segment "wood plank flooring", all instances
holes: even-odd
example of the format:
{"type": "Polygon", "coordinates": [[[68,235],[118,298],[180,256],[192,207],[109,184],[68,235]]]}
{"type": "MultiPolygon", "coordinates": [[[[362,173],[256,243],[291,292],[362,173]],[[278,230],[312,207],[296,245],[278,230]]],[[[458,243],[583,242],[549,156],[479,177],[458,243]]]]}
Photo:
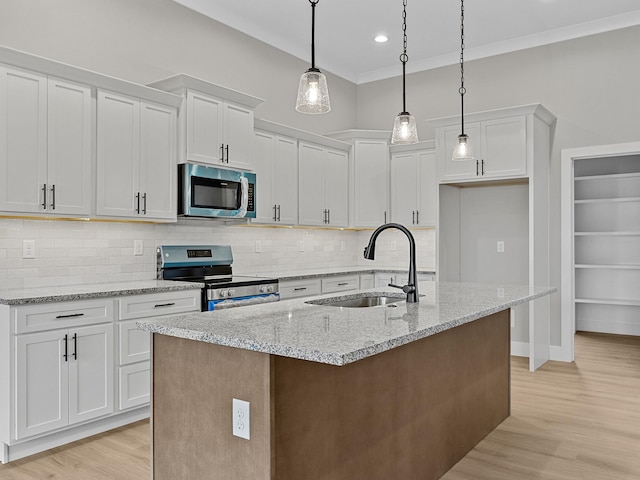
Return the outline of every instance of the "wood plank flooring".
{"type": "MultiPolygon", "coordinates": [[[[614,336],[582,333],[576,335],[576,363],[549,362],[535,373],[528,372],[526,359],[512,358],[512,415],[482,441],[463,459],[443,476],[442,480],[510,480],[525,479],[548,480],[640,480],[640,337],[614,336]]],[[[149,423],[143,421],[4,465],[0,465],[0,480],[64,479],[70,480],[149,480],[149,423]]]]}

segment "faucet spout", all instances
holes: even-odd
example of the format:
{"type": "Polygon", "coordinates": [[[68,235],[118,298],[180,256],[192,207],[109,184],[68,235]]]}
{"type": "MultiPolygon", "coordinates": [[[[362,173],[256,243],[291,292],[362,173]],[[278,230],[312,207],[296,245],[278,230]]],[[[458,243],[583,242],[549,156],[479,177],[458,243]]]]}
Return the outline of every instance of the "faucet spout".
{"type": "Polygon", "coordinates": [[[406,303],[414,303],[419,302],[419,298],[417,280],[416,257],[415,239],[410,231],[403,225],[395,223],[387,223],[379,227],[373,232],[368,244],[364,250],[364,258],[370,260],[374,260],[375,254],[375,242],[380,233],[386,229],[393,228],[400,230],[408,237],[410,249],[409,254],[410,258],[409,265],[408,281],[407,285],[400,286],[389,284],[389,286],[402,289],[407,295],[406,303]]]}

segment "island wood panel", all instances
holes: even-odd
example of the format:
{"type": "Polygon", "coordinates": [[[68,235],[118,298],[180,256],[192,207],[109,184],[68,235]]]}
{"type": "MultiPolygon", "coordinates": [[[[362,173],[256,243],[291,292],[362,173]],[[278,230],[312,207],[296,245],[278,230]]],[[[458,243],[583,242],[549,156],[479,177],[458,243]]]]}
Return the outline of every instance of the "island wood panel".
{"type": "Polygon", "coordinates": [[[510,414],[510,352],[508,311],[504,311],[342,367],[276,356],[154,334],[153,409],[153,467],[155,480],[183,478],[206,479],[344,480],[353,478],[423,480],[439,478],[510,414]],[[231,435],[231,406],[233,397],[251,402],[251,441],[240,439],[231,435]]]}
{"type": "Polygon", "coordinates": [[[327,480],[380,479],[427,480],[439,478],[510,414],[510,347],[509,314],[507,310],[342,367],[278,357],[274,358],[275,446],[275,480],[327,480]]]}

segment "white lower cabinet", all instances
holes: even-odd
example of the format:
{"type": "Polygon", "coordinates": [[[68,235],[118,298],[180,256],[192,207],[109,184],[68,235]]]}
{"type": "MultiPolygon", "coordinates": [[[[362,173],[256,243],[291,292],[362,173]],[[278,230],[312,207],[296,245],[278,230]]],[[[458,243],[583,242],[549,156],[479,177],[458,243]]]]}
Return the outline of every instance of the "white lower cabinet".
{"type": "Polygon", "coordinates": [[[332,293],[352,290],[356,290],[360,288],[360,280],[359,275],[346,275],[342,276],[334,276],[323,278],[321,282],[322,288],[322,293],[332,293]]]}
{"type": "Polygon", "coordinates": [[[318,277],[313,279],[291,280],[279,281],[279,286],[280,296],[282,300],[293,298],[322,294],[321,285],[321,281],[318,277]]]}
{"type": "Polygon", "coordinates": [[[151,381],[150,370],[150,361],[140,363],[131,365],[126,365],[119,368],[119,409],[123,410],[144,405],[150,403],[150,385],[151,381]]]}
{"type": "Polygon", "coordinates": [[[113,373],[113,324],[109,323],[33,333],[16,336],[16,402],[15,406],[16,422],[15,439],[21,439],[113,413],[114,384],[113,373]]]}

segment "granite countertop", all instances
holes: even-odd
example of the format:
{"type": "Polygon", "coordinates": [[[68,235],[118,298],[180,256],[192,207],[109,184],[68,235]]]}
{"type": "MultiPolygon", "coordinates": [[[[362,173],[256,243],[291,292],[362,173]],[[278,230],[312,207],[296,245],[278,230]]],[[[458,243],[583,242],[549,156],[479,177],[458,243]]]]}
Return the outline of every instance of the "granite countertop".
{"type": "MultiPolygon", "coordinates": [[[[302,269],[274,271],[259,276],[267,276],[274,278],[278,278],[280,281],[308,279],[325,277],[326,276],[359,274],[396,273],[402,273],[407,274],[408,268],[376,268],[369,266],[344,266],[342,267],[337,267],[310,269],[302,269]]],[[[428,268],[417,268],[417,273],[422,274],[435,274],[435,269],[427,267],[428,268]]],[[[233,272],[240,275],[253,276],[258,276],[251,273],[233,272]]]]}
{"type": "Polygon", "coordinates": [[[145,281],[138,281],[111,283],[101,283],[65,286],[43,287],[24,289],[10,289],[0,290],[0,304],[11,305],[18,305],[81,300],[126,295],[145,294],[198,289],[204,287],[202,283],[156,280],[147,280],[145,281]]]}
{"type": "MultiPolygon", "coordinates": [[[[556,287],[539,287],[471,284],[427,281],[419,283],[420,302],[412,304],[401,301],[394,307],[346,308],[308,304],[302,299],[294,299],[273,303],[217,311],[188,314],[161,319],[141,321],[137,323],[139,329],[155,333],[259,352],[341,366],[432,335],[557,291],[556,287]]],[[[399,291],[389,288],[376,288],[340,295],[332,294],[313,297],[314,301],[331,298],[345,299],[354,297],[363,292],[374,292],[397,296],[399,291]]]]}

